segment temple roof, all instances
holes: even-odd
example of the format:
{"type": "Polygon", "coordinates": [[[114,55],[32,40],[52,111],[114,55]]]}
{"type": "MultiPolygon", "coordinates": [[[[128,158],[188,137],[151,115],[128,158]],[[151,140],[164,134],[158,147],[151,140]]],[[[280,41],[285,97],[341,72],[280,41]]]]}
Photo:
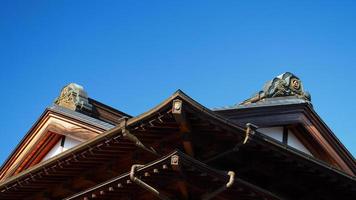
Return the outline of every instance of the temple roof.
{"type": "MultiPolygon", "coordinates": [[[[269,194],[270,190],[279,195],[298,195],[303,199],[302,195],[310,189],[332,187],[322,195],[347,195],[352,199],[352,194],[356,191],[355,160],[327,128],[314,112],[308,99],[293,95],[264,98],[228,109],[213,111],[205,107],[179,90],[155,107],[136,117],[131,117],[88,98],[92,110],[79,110],[64,107],[59,105],[53,105],[46,110],[101,128],[102,132],[70,149],[49,159],[25,169],[5,179],[0,182],[0,198],[9,200],[16,199],[24,199],[29,195],[38,194],[40,199],[62,199],[77,194],[85,199],[87,194],[94,195],[101,194],[100,190],[113,182],[125,180],[130,186],[130,193],[135,193],[137,186],[130,185],[127,181],[129,168],[139,163],[145,165],[138,172],[148,170],[161,164],[173,155],[182,157],[187,160],[188,164],[184,166],[189,172],[189,166],[204,170],[189,175],[205,184],[207,179],[196,177],[201,172],[207,173],[211,180],[224,177],[215,183],[222,183],[226,178],[223,171],[234,171],[238,174],[240,186],[245,190],[252,187],[254,192],[259,191],[257,185],[267,190],[257,194],[269,194]],[[308,155],[292,147],[282,143],[258,131],[255,126],[249,124],[245,127],[246,123],[252,120],[247,116],[253,114],[265,117],[268,109],[273,111],[270,121],[275,122],[277,117],[286,118],[284,114],[290,114],[287,118],[301,120],[312,130],[307,136],[313,137],[314,147],[329,150],[324,152],[333,162],[308,155]],[[242,117],[248,121],[242,124],[236,123],[235,117],[242,117]],[[216,173],[211,169],[217,169],[221,172],[216,173]],[[170,154],[175,148],[180,150],[170,154]],[[97,173],[100,177],[92,177],[97,173]],[[335,186],[335,182],[342,183],[335,186]]],[[[170,183],[175,182],[173,169],[163,176],[170,183]]],[[[195,182],[195,192],[201,195],[202,188],[195,182]]],[[[231,194],[225,194],[229,196],[241,192],[238,188],[231,194]]],[[[157,180],[145,179],[153,184],[157,180]]]]}
{"type": "MultiPolygon", "coordinates": [[[[247,163],[268,160],[268,162],[278,162],[279,170],[300,171],[300,175],[308,179],[311,184],[321,183],[317,177],[321,176],[326,177],[321,184],[330,185],[336,180],[345,184],[338,185],[335,190],[341,194],[348,191],[355,190],[355,176],[336,168],[329,164],[304,154],[280,143],[258,132],[250,133],[244,128],[204,107],[179,90],[170,97],[154,108],[139,116],[123,120],[118,126],[57,156],[24,171],[0,183],[0,197],[4,199],[20,199],[30,193],[43,191],[48,187],[55,185],[60,180],[71,180],[84,170],[116,160],[121,164],[115,173],[123,173],[128,170],[133,161],[131,157],[139,150],[145,154],[146,163],[154,160],[168,153],[182,141],[186,142],[181,137],[185,123],[189,122],[194,131],[191,135],[191,142],[195,150],[191,154],[194,158],[213,165],[219,160],[231,161],[224,164],[225,167],[235,168],[237,172],[248,177],[255,174],[249,172],[254,168],[248,170],[239,167],[242,161],[251,158],[247,163]],[[306,169],[311,170],[306,174],[302,174],[306,169]],[[119,162],[121,160],[125,160],[128,162],[119,162]],[[248,141],[245,145],[244,139],[248,141]],[[184,112],[179,114],[179,110],[184,112]]],[[[270,173],[265,173],[261,180],[266,181],[272,181],[270,173]]],[[[262,163],[257,163],[252,166],[258,166],[262,163]]],[[[281,175],[280,180],[285,180],[281,175]]],[[[183,148],[189,153],[188,149],[183,148]]]]}

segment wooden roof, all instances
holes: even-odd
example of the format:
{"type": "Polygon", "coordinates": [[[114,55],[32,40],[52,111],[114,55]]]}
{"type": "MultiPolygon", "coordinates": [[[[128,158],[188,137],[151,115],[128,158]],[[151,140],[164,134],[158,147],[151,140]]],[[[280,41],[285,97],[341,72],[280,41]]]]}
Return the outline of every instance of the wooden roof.
{"type": "MultiPolygon", "coordinates": [[[[254,172],[263,173],[264,168],[279,163],[281,172],[302,171],[308,168],[313,171],[307,173],[319,184],[323,183],[324,179],[319,177],[319,175],[325,176],[328,183],[336,181],[341,184],[341,188],[329,189],[340,194],[345,194],[356,190],[355,176],[351,176],[344,172],[318,160],[279,143],[274,140],[256,132],[250,132],[222,116],[217,114],[201,105],[179,90],[165,101],[149,111],[137,117],[128,119],[124,118],[116,127],[101,134],[55,157],[28,169],[0,183],[0,199],[58,199],[67,197],[81,191],[85,191],[99,183],[120,175],[128,171],[132,165],[137,163],[145,164],[158,159],[178,148],[201,162],[206,163],[218,169],[228,170],[232,169],[238,173],[242,172],[240,177],[253,184],[269,188],[265,185],[275,180],[260,181],[265,175],[258,179],[258,174],[249,173],[248,165],[254,172]],[[243,158],[245,163],[243,167],[237,158],[243,158]],[[262,160],[254,164],[261,165],[252,167],[249,163],[262,160]],[[232,156],[231,152],[238,152],[239,157],[232,156]],[[176,107],[175,102],[180,102],[181,106],[176,107]],[[100,178],[94,175],[100,173],[100,178]],[[176,112],[178,108],[183,112],[176,112]],[[271,161],[265,157],[272,157],[271,161]],[[244,143],[245,138],[248,142],[244,143]]],[[[296,182],[290,181],[292,187],[302,187],[296,182]]],[[[275,187],[279,190],[270,192],[278,193],[281,187],[275,187]]],[[[292,193],[284,193],[288,195],[292,193]]]]}

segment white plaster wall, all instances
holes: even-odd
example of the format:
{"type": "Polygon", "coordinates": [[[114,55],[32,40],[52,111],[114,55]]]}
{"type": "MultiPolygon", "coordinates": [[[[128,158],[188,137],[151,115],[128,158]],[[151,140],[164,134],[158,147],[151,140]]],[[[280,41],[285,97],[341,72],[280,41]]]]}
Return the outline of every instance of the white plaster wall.
{"type": "Polygon", "coordinates": [[[60,153],[63,152],[63,149],[61,145],[60,147],[61,141],[62,140],[58,141],[55,145],[47,154],[42,160],[42,161],[49,160],[47,159],[51,158],[60,153]]]}
{"type": "Polygon", "coordinates": [[[277,140],[281,142],[283,141],[283,127],[269,127],[267,128],[261,128],[257,129],[257,131],[262,133],[277,140]]]}
{"type": "Polygon", "coordinates": [[[288,130],[288,140],[287,144],[290,146],[295,148],[309,155],[312,155],[308,149],[302,144],[291,130],[288,130]]]}
{"type": "Polygon", "coordinates": [[[64,150],[66,150],[78,145],[78,144],[82,143],[80,141],[73,139],[69,137],[66,137],[65,140],[64,146],[64,150]]]}
{"type": "Polygon", "coordinates": [[[47,154],[42,160],[43,161],[47,160],[75,146],[81,143],[80,141],[70,138],[66,136],[65,139],[64,143],[64,147],[61,146],[61,140],[57,142],[54,146],[47,154]]]}

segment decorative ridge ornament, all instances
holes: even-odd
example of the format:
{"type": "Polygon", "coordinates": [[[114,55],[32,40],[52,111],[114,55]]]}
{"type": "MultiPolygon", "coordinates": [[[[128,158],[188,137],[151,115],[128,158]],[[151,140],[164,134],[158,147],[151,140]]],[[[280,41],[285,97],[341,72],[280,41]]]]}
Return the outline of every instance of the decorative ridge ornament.
{"type": "Polygon", "coordinates": [[[54,102],[54,103],[60,106],[76,111],[91,111],[93,106],[89,103],[87,94],[82,86],[75,83],[71,83],[66,86],[62,88],[59,98],[58,96],[54,102]]]}
{"type": "Polygon", "coordinates": [[[282,74],[269,81],[264,85],[263,90],[260,91],[252,97],[240,103],[240,105],[244,105],[258,102],[268,98],[294,96],[298,98],[303,99],[307,101],[311,101],[311,97],[309,93],[308,92],[304,90],[303,85],[301,81],[298,77],[293,74],[289,72],[286,72],[282,74]]]}

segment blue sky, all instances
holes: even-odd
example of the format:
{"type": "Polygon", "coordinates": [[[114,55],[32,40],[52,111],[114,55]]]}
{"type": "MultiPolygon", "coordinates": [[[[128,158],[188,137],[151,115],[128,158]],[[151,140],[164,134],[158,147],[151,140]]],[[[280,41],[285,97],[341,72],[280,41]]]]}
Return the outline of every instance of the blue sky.
{"type": "Polygon", "coordinates": [[[0,102],[2,113],[0,117],[0,162],[1,164],[44,110],[58,95],[62,87],[71,82],[79,83],[85,87],[91,97],[130,114],[137,115],[155,106],[179,88],[207,107],[211,108],[235,104],[249,97],[260,89],[266,81],[286,71],[293,72],[302,79],[305,88],[311,93],[314,108],[354,156],[356,152],[356,133],[354,129],[356,122],[355,90],[356,54],[356,1],[164,1],[30,1],[2,0],[0,4],[0,83],[2,87],[0,102]]]}

